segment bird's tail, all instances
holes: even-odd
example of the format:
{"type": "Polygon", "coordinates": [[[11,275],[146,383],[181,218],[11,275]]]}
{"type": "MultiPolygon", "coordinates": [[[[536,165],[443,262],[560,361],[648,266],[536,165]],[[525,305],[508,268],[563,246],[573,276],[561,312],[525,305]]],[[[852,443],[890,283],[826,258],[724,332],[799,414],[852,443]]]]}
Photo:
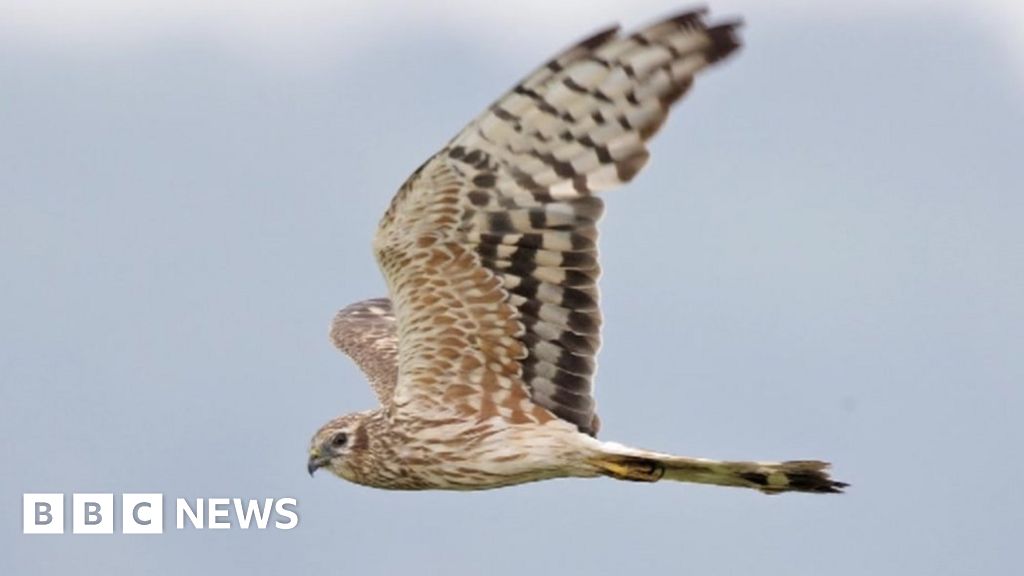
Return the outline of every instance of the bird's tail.
{"type": "Polygon", "coordinates": [[[841,493],[848,484],[831,479],[827,471],[829,464],[821,461],[801,460],[777,462],[723,461],[675,456],[626,448],[620,449],[612,449],[591,460],[600,474],[622,480],[646,482],[655,482],[663,479],[684,482],[751,488],[767,494],[776,494],[786,492],[841,493]]]}

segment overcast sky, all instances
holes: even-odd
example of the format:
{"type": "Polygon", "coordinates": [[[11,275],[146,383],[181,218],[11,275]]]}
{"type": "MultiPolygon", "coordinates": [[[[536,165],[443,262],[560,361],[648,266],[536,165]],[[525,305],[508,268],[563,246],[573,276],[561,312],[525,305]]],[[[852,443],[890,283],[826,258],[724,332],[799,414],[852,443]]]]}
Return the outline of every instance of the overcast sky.
{"type": "Polygon", "coordinates": [[[652,163],[632,186],[608,194],[602,241],[605,340],[597,383],[604,438],[695,456],[763,459],[826,458],[852,487],[843,497],[779,496],[701,486],[562,480],[474,494],[383,492],[305,473],[307,439],[329,417],[372,406],[373,396],[354,366],[328,344],[327,325],[337,307],[385,292],[369,248],[373,230],[392,194],[410,172],[501,92],[561,47],[617,19],[632,27],[679,9],[671,2],[488,3],[451,0],[410,9],[395,2],[197,2],[20,2],[0,1],[0,441],[4,463],[0,481],[0,574],[94,573],[126,565],[135,573],[462,574],[626,573],[819,575],[904,574],[1011,574],[1019,570],[1024,468],[1024,239],[1021,152],[1024,148],[1024,10],[1019,2],[842,1],[717,2],[713,14],[744,16],[744,51],[702,78],[652,145],[652,163]],[[175,497],[296,497],[302,522],[294,531],[167,531],[163,536],[28,536],[20,534],[22,492],[160,492],[175,497]]]}

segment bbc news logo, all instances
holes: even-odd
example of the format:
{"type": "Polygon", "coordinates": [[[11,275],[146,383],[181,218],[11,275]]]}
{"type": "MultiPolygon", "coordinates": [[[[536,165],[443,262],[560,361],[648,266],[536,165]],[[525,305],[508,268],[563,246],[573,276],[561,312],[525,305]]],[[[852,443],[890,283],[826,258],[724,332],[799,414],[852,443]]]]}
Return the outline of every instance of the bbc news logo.
{"type": "MultiPolygon", "coordinates": [[[[184,498],[176,498],[174,507],[175,529],[182,530],[189,526],[194,529],[248,529],[252,527],[262,530],[269,528],[289,530],[298,526],[297,501],[293,498],[242,499],[238,498],[197,498],[191,501],[184,498]]],[[[71,525],[73,534],[114,534],[116,515],[114,493],[74,493],[71,499],[71,525]]],[[[164,530],[164,496],[158,493],[124,493],[120,499],[121,534],[162,534],[164,530]]],[[[61,493],[23,494],[23,534],[63,534],[65,529],[65,495],[61,493]]]]}

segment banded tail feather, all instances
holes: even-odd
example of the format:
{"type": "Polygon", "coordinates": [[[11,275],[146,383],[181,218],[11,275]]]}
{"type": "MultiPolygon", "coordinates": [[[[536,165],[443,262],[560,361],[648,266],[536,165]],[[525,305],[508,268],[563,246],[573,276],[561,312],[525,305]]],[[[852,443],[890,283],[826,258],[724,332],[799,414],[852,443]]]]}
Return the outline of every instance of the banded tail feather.
{"type": "Polygon", "coordinates": [[[618,450],[606,453],[592,461],[600,474],[621,480],[644,482],[653,482],[664,480],[756,489],[766,494],[777,494],[787,492],[823,493],[841,493],[849,484],[832,479],[828,473],[829,463],[811,460],[797,460],[778,462],[724,461],[685,457],[629,449],[627,453],[618,450]]]}

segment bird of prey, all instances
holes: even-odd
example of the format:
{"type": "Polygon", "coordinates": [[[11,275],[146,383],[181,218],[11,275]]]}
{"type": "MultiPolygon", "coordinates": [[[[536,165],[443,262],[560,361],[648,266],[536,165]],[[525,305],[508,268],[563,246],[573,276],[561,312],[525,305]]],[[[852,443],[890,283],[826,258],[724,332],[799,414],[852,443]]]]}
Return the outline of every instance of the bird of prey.
{"type": "Polygon", "coordinates": [[[599,425],[592,393],[601,322],[598,294],[597,224],[604,207],[598,194],[632,180],[649,158],[646,143],[664,123],[670,107],[688,91],[697,74],[738,49],[737,20],[707,24],[703,9],[670,17],[629,35],[620,35],[617,27],[606,29],[566,49],[503,95],[424,164],[402,185],[380,222],[373,245],[391,297],[358,302],[339,311],[330,329],[334,344],[352,358],[367,375],[381,404],[379,408],[341,416],[325,424],[312,438],[308,461],[309,474],[322,467],[349,481],[377,488],[479,490],[562,477],[604,477],[641,482],[668,480],[750,488],[765,492],[839,493],[846,484],[830,479],[825,462],[802,460],[778,462],[724,461],[676,456],[597,440],[599,425]]]}

